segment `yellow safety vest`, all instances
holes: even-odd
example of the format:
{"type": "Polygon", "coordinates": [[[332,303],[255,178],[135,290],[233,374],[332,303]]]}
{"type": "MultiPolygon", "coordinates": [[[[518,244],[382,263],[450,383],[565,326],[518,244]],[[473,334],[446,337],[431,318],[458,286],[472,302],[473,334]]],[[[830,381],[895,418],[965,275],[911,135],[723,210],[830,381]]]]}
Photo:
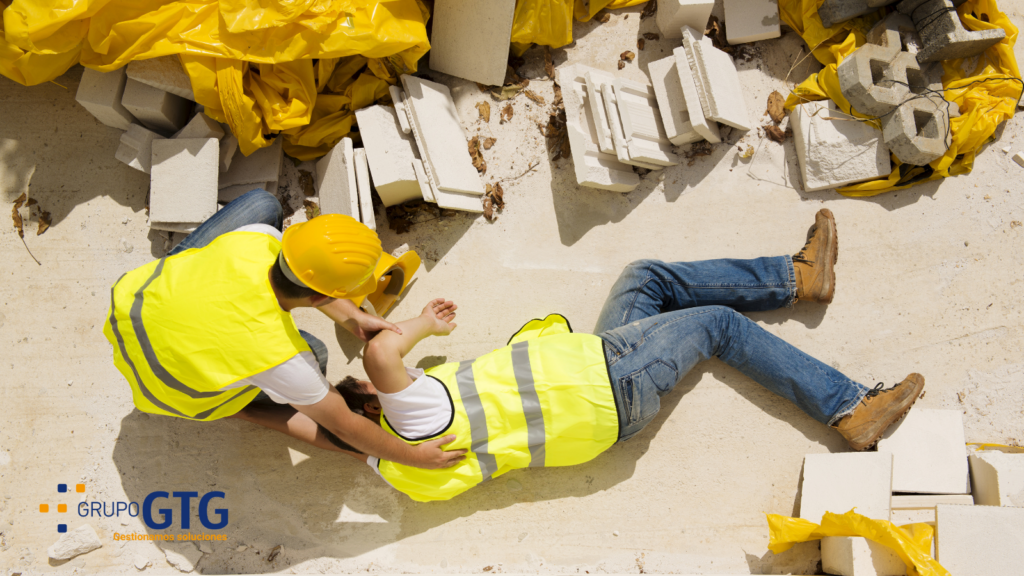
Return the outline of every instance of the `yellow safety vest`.
{"type": "Polygon", "coordinates": [[[382,416],[381,425],[385,430],[413,445],[449,434],[458,436],[446,449],[468,449],[467,458],[455,467],[435,470],[424,470],[382,460],[378,464],[381,475],[394,487],[417,501],[447,500],[482,482],[519,468],[549,466],[569,466],[589,461],[615,443],[618,437],[618,417],[600,337],[587,334],[574,334],[563,316],[550,314],[546,319],[531,321],[512,338],[507,346],[473,360],[445,364],[427,370],[426,374],[442,383],[447,391],[453,408],[452,422],[441,432],[428,438],[402,438],[382,416]]]}
{"type": "Polygon", "coordinates": [[[232,232],[220,236],[204,248],[192,249],[146,264],[123,275],[111,289],[111,305],[103,333],[112,344],[114,363],[132,387],[134,403],[141,411],[198,420],[212,420],[230,416],[243,409],[260,391],[252,385],[224,391],[222,387],[261,372],[310,349],[298,331],[291,314],[280,308],[267,275],[280,250],[280,240],[259,232],[232,232]]]}

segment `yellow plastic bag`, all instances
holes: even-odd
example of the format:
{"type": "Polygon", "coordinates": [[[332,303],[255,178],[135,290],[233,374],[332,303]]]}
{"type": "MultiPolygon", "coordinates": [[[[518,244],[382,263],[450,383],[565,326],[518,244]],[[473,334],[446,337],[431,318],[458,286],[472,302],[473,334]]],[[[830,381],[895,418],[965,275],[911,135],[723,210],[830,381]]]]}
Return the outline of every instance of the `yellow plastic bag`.
{"type": "Polygon", "coordinates": [[[590,21],[601,9],[618,9],[641,4],[649,0],[517,0],[513,24],[511,40],[514,52],[520,55],[533,44],[547,45],[556,48],[567,45],[573,41],[572,33],[573,17],[580,22],[590,21]]]}
{"type": "Polygon", "coordinates": [[[784,552],[797,543],[810,541],[832,536],[855,536],[864,537],[892,549],[906,565],[908,576],[950,576],[949,572],[929,555],[932,546],[933,530],[931,526],[923,523],[911,524],[899,527],[886,520],[873,520],[852,510],[844,514],[825,513],[820,525],[807,520],[767,513],[770,535],[769,549],[776,554],[784,552]]]}
{"type": "MultiPolygon", "coordinates": [[[[964,70],[973,58],[943,61],[944,74],[942,80],[946,98],[959,106],[960,116],[950,120],[952,143],[944,156],[923,167],[902,164],[893,154],[894,169],[887,179],[864,182],[837,189],[840,194],[854,197],[871,196],[885,192],[902,189],[921,182],[970,173],[977,152],[992,135],[1000,123],[1014,116],[1016,104],[1024,88],[1012,49],[1017,39],[1017,30],[993,0],[968,0],[956,9],[967,30],[1002,28],[1006,31],[1006,39],[984,51],[971,70],[964,70]]],[[[786,102],[787,109],[810,100],[832,99],[838,109],[859,118],[870,118],[855,111],[841,93],[836,69],[839,64],[865,42],[864,35],[885,12],[881,11],[829,28],[824,28],[816,11],[823,0],[780,0],[780,14],[784,22],[798,32],[824,67],[822,71],[809,77],[792,91],[786,102]]]]}

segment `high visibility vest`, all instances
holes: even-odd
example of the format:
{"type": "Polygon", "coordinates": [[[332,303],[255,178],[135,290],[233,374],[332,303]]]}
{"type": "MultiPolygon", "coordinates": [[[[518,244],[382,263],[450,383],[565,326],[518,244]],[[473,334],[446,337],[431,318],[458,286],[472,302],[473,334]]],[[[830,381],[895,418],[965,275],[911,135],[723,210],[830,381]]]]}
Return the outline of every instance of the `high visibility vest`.
{"type": "Polygon", "coordinates": [[[507,346],[473,360],[445,364],[427,370],[426,375],[441,382],[447,391],[452,405],[452,420],[444,430],[428,438],[402,438],[382,416],[381,425],[387,431],[413,445],[454,433],[458,439],[444,449],[467,449],[466,458],[453,468],[425,470],[381,460],[377,469],[391,485],[417,501],[447,500],[480,483],[518,468],[574,465],[591,460],[617,441],[619,431],[617,412],[600,338],[589,334],[575,334],[561,315],[551,315],[544,319],[531,321],[512,338],[507,346]]]}
{"type": "Polygon", "coordinates": [[[112,345],[114,363],[131,385],[134,403],[141,411],[198,420],[212,420],[230,416],[243,409],[260,391],[253,385],[222,391],[223,387],[264,371],[310,348],[298,331],[291,314],[281,309],[267,276],[280,251],[280,240],[259,232],[234,232],[221,235],[204,248],[189,250],[151,262],[123,275],[111,289],[111,305],[103,332],[112,345]]]}

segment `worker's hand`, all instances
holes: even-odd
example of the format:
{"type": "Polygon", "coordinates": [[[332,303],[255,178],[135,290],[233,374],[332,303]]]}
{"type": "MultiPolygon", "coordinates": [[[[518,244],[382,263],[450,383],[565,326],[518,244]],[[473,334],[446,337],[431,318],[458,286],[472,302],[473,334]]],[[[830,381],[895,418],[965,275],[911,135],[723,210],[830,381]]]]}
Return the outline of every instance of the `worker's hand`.
{"type": "Polygon", "coordinates": [[[389,330],[401,335],[402,331],[399,327],[379,317],[360,311],[361,313],[352,318],[353,323],[346,326],[359,338],[364,342],[368,342],[379,333],[384,330],[389,330]]]}
{"type": "Polygon", "coordinates": [[[456,435],[448,435],[441,438],[419,444],[415,449],[417,453],[417,462],[415,467],[425,469],[436,469],[453,467],[460,462],[465,459],[466,449],[447,451],[442,450],[442,446],[455,441],[456,435]]]}
{"type": "Polygon", "coordinates": [[[451,333],[458,326],[454,323],[457,306],[453,301],[447,301],[443,298],[437,298],[428,303],[421,313],[421,317],[427,320],[429,323],[431,335],[445,336],[451,333]]]}

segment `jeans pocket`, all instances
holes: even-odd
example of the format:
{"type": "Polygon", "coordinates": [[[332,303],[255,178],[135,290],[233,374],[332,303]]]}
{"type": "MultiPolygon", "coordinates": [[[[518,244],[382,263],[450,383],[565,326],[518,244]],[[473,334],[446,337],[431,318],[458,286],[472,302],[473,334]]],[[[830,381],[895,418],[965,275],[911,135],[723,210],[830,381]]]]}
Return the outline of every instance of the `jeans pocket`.
{"type": "Polygon", "coordinates": [[[645,367],[619,380],[622,396],[625,402],[625,412],[627,416],[627,426],[631,427],[648,421],[654,417],[660,409],[660,395],[645,367]]]}
{"type": "Polygon", "coordinates": [[[657,396],[662,396],[671,391],[679,380],[678,371],[669,363],[660,359],[652,362],[643,368],[650,380],[653,386],[657,391],[657,396]]]}

